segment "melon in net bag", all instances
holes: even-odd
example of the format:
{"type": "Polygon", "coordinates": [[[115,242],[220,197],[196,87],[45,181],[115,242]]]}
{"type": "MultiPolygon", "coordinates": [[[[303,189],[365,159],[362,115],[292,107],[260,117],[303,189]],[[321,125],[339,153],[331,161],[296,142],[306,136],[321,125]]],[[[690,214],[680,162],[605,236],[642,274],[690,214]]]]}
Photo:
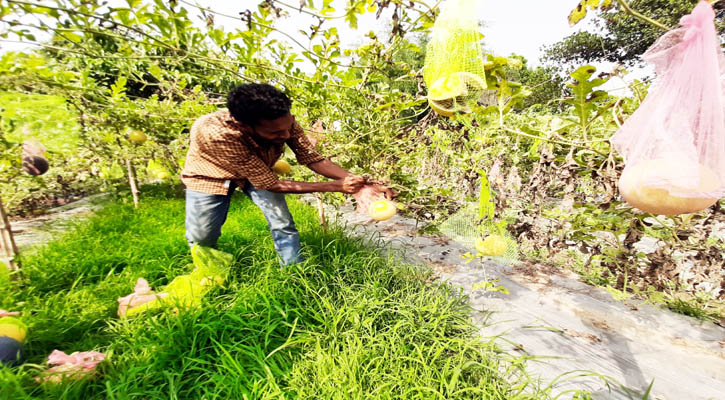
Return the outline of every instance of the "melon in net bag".
{"type": "Polygon", "coordinates": [[[426,55],[423,74],[428,93],[427,98],[432,109],[442,116],[451,116],[457,113],[469,113],[487,88],[485,77],[483,53],[481,46],[482,36],[478,19],[478,8],[476,0],[449,0],[445,4],[432,29],[430,40],[426,47],[426,55]]]}
{"type": "Polygon", "coordinates": [[[725,194],[725,120],[722,79],[725,72],[725,62],[714,26],[715,13],[707,1],[701,1],[690,15],[681,18],[680,27],[666,33],[653,44],[642,58],[655,66],[656,78],[646,98],[635,113],[629,118],[612,138],[611,142],[624,159],[626,165],[619,182],[620,192],[627,202],[645,212],[668,215],[674,215],[699,211],[710,206],[725,194]]]}

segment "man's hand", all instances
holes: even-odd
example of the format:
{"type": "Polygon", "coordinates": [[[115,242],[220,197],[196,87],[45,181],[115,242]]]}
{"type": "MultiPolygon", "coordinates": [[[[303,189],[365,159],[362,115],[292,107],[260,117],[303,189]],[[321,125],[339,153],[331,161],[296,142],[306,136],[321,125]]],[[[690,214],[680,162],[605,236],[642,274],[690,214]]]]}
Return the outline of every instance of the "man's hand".
{"type": "Polygon", "coordinates": [[[391,200],[399,195],[395,192],[393,190],[382,184],[374,183],[368,183],[368,185],[372,186],[377,193],[382,193],[387,200],[391,200]]]}
{"type": "Polygon", "coordinates": [[[365,178],[359,175],[355,175],[351,174],[342,179],[336,181],[341,187],[341,192],[348,194],[353,194],[357,192],[364,186],[366,182],[365,178]]]}
{"type": "Polygon", "coordinates": [[[356,211],[363,214],[367,214],[370,206],[374,201],[379,200],[383,197],[389,200],[391,200],[398,195],[383,184],[377,183],[371,180],[366,180],[366,184],[362,188],[362,189],[354,194],[357,205],[356,211]]]}

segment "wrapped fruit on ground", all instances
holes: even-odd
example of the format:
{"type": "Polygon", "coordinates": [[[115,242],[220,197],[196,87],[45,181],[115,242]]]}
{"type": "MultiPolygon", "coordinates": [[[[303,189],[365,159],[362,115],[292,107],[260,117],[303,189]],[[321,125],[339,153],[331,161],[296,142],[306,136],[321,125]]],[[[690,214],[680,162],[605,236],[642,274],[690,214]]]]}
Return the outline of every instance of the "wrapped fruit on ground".
{"type": "Polygon", "coordinates": [[[285,160],[279,159],[281,160],[276,161],[272,168],[273,171],[278,174],[284,175],[289,173],[291,169],[291,165],[287,162],[285,160]]]}
{"type": "Polygon", "coordinates": [[[105,360],[105,354],[93,351],[87,352],[74,352],[69,355],[59,350],[55,350],[48,356],[47,363],[51,367],[35,378],[38,383],[49,383],[53,384],[86,379],[96,376],[96,366],[100,363],[105,360]]]}
{"type": "MultiPolygon", "coordinates": [[[[659,181],[667,181],[683,174],[683,165],[676,159],[663,158],[640,162],[635,165],[625,167],[619,181],[619,190],[626,202],[634,207],[645,212],[661,215],[676,215],[696,212],[706,209],[718,201],[717,197],[708,196],[705,194],[716,192],[722,185],[716,173],[711,169],[701,165],[695,176],[699,175],[699,183],[695,183],[690,187],[678,187],[672,186],[667,189],[646,185],[649,183],[659,181]],[[687,197],[686,193],[693,193],[687,197]]],[[[678,179],[683,182],[689,179],[678,179]]]]}
{"type": "Polygon", "coordinates": [[[23,363],[25,358],[23,346],[21,342],[10,337],[0,336],[0,364],[11,367],[19,365],[23,363]]]}
{"type": "Polygon", "coordinates": [[[18,341],[24,343],[26,338],[27,326],[19,319],[11,316],[8,316],[0,318],[0,337],[9,337],[18,341]]]}
{"type": "Polygon", "coordinates": [[[497,257],[501,256],[505,254],[508,247],[507,241],[503,236],[499,235],[490,235],[483,239],[477,239],[475,244],[475,248],[481,255],[491,257],[497,257]]]}
{"type": "Polygon", "coordinates": [[[7,315],[17,315],[17,313],[10,313],[0,309],[0,315],[6,315],[0,318],[0,363],[9,366],[15,366],[24,362],[24,353],[23,344],[26,338],[27,327],[20,319],[7,315]]]}
{"type": "Polygon", "coordinates": [[[388,200],[382,199],[373,202],[370,206],[368,212],[369,216],[375,220],[379,221],[383,221],[389,219],[396,214],[396,207],[393,202],[388,200]]]}

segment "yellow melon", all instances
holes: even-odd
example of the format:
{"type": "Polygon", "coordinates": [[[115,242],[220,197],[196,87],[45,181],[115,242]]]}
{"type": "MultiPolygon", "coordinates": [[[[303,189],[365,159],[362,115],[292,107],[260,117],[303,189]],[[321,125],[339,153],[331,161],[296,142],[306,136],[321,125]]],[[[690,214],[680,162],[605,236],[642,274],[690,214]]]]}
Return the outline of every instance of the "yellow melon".
{"type": "Polygon", "coordinates": [[[26,337],[27,327],[22,321],[16,318],[12,317],[2,317],[0,320],[0,337],[9,337],[23,343],[26,337]]]}
{"type": "Polygon", "coordinates": [[[291,169],[291,165],[287,162],[285,160],[279,159],[281,160],[276,161],[274,165],[273,164],[272,169],[275,173],[284,175],[289,173],[291,169]]]}
{"type": "Polygon", "coordinates": [[[428,92],[428,102],[431,108],[440,115],[450,117],[457,111],[466,112],[471,112],[465,101],[467,96],[481,92],[487,87],[485,80],[478,75],[467,72],[458,72],[444,76],[438,79],[431,84],[428,92]]]}
{"type": "Polygon", "coordinates": [[[477,239],[475,245],[476,250],[483,256],[496,257],[501,256],[505,254],[508,247],[508,243],[504,237],[500,235],[490,235],[483,239],[477,239]]]}
{"type": "Polygon", "coordinates": [[[129,133],[128,138],[132,143],[137,144],[139,145],[144,143],[147,139],[147,137],[145,133],[141,131],[135,130],[134,130],[129,133]]]}
{"type": "Polygon", "coordinates": [[[394,203],[388,200],[377,200],[370,205],[368,213],[372,219],[379,221],[383,221],[389,219],[396,214],[396,207],[394,203]]]}
{"type": "Polygon", "coordinates": [[[634,207],[644,212],[662,215],[676,215],[696,212],[706,209],[718,201],[718,197],[702,197],[703,193],[714,192],[720,189],[721,183],[716,173],[709,168],[701,165],[699,169],[699,183],[695,183],[690,187],[674,187],[672,191],[677,192],[677,196],[662,188],[643,186],[644,183],[663,177],[675,176],[682,173],[681,161],[676,158],[662,158],[644,161],[632,166],[626,166],[619,180],[619,189],[625,201],[634,207]],[[678,193],[689,193],[693,196],[682,196],[678,193]]]}

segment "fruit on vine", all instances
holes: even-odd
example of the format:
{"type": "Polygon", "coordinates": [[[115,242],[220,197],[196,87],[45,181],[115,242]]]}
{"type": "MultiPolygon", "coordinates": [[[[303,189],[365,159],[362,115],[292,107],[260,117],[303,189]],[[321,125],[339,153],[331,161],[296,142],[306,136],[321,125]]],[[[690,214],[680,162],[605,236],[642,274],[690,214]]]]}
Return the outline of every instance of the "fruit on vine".
{"type": "Polygon", "coordinates": [[[714,171],[703,165],[699,165],[699,183],[695,183],[690,187],[670,187],[669,190],[660,187],[644,186],[649,182],[655,182],[660,179],[665,180],[669,177],[682,175],[682,164],[675,158],[659,158],[642,162],[625,168],[619,180],[619,189],[625,201],[634,207],[644,212],[662,215],[676,215],[696,212],[706,209],[718,201],[717,197],[707,196],[706,194],[718,191],[722,184],[714,171]],[[693,193],[689,197],[687,193],[693,193]]]}
{"type": "Polygon", "coordinates": [[[368,213],[370,217],[377,221],[383,221],[389,219],[396,214],[396,207],[394,203],[388,200],[376,200],[371,204],[369,208],[368,213]]]}
{"type": "Polygon", "coordinates": [[[508,243],[504,237],[500,235],[489,235],[484,239],[478,238],[475,243],[475,248],[480,254],[484,256],[495,257],[501,256],[506,253],[508,247],[508,243]]]}
{"type": "Polygon", "coordinates": [[[20,319],[12,317],[2,317],[0,320],[0,337],[9,337],[22,343],[24,342],[26,337],[27,327],[20,319]]]}
{"type": "Polygon", "coordinates": [[[128,139],[133,143],[139,145],[144,143],[147,139],[147,137],[145,133],[141,131],[137,130],[134,130],[129,133],[128,139]]]}
{"type": "Polygon", "coordinates": [[[150,159],[147,165],[146,171],[149,176],[155,179],[161,180],[165,180],[171,178],[171,173],[166,169],[162,163],[154,159],[150,159]]]}
{"type": "Polygon", "coordinates": [[[291,169],[291,165],[287,162],[285,160],[279,159],[281,160],[276,161],[274,165],[273,164],[272,169],[275,173],[284,175],[289,173],[291,169]]]}

